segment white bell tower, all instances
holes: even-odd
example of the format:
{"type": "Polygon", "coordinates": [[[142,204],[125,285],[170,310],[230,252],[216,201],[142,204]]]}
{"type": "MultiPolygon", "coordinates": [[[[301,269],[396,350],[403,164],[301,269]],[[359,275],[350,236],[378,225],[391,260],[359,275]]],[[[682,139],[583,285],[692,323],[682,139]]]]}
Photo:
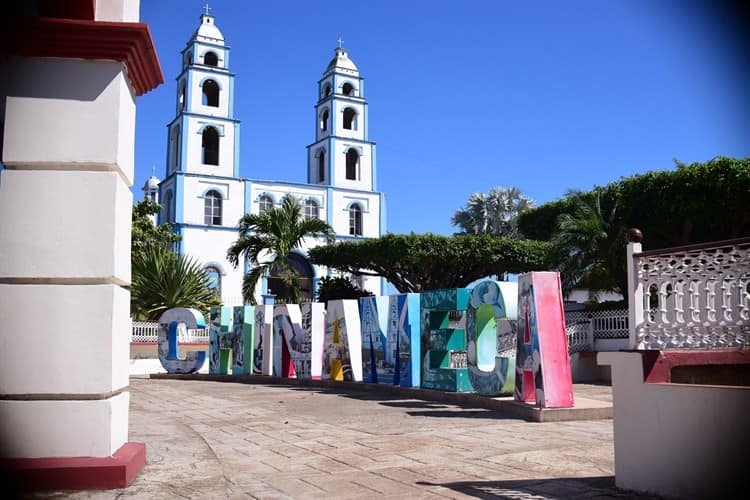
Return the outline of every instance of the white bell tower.
{"type": "Polygon", "coordinates": [[[343,48],[343,41],[339,39],[338,47],[334,49],[334,57],[330,62],[319,82],[319,99],[315,107],[316,115],[316,129],[315,142],[308,147],[308,183],[366,191],[376,191],[375,143],[368,141],[367,124],[368,105],[364,97],[364,83],[354,62],[349,58],[347,49],[343,48]]]}

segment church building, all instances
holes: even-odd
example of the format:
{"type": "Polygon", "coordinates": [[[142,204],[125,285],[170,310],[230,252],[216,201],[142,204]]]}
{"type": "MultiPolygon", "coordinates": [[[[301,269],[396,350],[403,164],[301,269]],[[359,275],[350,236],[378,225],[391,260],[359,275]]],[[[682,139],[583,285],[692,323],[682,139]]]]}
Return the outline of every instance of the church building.
{"type": "MultiPolygon", "coordinates": [[[[179,251],[198,260],[209,273],[225,305],[240,305],[242,278],[250,263],[234,268],[226,259],[227,248],[238,238],[237,227],[239,219],[246,213],[258,214],[279,205],[284,195],[291,194],[301,202],[304,217],[324,220],[333,228],[339,241],[366,238],[376,238],[385,233],[385,196],[377,188],[375,144],[368,139],[368,105],[365,98],[363,78],[345,48],[338,46],[318,83],[315,128],[312,142],[307,148],[306,183],[267,181],[240,177],[239,121],[234,112],[235,76],[230,69],[230,49],[211,14],[201,14],[198,28],[182,51],[182,69],[177,79],[176,115],[168,125],[168,139],[166,175],[160,182],[152,176],[143,188],[146,197],[157,200],[163,206],[157,221],[169,223],[181,237],[179,251]]],[[[293,254],[289,263],[300,273],[303,298],[312,298],[320,278],[331,275],[327,268],[312,265],[307,258],[306,250],[324,242],[307,237],[300,251],[293,254]]],[[[256,289],[256,299],[260,304],[267,296],[283,294],[280,278],[271,275],[263,279],[256,289]]],[[[385,289],[382,278],[354,276],[353,281],[377,295],[385,289]]]]}

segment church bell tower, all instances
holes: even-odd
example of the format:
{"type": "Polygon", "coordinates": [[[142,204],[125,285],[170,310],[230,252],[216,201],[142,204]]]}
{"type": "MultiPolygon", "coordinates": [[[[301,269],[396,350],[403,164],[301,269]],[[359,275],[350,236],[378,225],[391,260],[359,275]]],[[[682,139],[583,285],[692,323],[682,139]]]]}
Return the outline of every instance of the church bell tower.
{"type": "Polygon", "coordinates": [[[308,147],[308,183],[366,191],[376,191],[375,143],[368,141],[367,124],[368,104],[364,97],[364,82],[357,67],[348,55],[348,50],[342,46],[343,42],[339,38],[339,46],[334,49],[334,57],[328,65],[318,85],[318,101],[315,107],[316,117],[315,142],[308,147]]]}
{"type": "Polygon", "coordinates": [[[166,177],[160,186],[160,197],[163,207],[161,222],[167,222],[178,225],[187,221],[182,218],[180,208],[185,201],[182,177],[186,174],[211,178],[239,178],[239,121],[234,118],[233,101],[234,76],[229,70],[230,47],[226,45],[222,33],[215,24],[214,16],[204,12],[200,17],[200,24],[182,52],[182,70],[177,79],[176,116],[168,125],[168,143],[166,177]]]}

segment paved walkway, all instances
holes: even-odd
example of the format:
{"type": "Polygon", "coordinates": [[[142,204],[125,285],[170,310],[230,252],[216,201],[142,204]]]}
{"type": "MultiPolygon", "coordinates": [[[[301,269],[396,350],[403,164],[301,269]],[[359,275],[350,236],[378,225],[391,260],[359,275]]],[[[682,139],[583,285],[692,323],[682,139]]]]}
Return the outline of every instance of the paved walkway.
{"type": "MultiPolygon", "coordinates": [[[[493,411],[353,391],[337,392],[326,389],[197,381],[131,379],[131,384],[130,440],[147,443],[147,464],[130,488],[97,492],[47,493],[39,496],[103,499],[130,498],[341,498],[632,498],[614,488],[612,420],[536,423],[499,417],[493,411]]],[[[576,386],[576,391],[606,399],[610,397],[607,387],[576,386]]]]}

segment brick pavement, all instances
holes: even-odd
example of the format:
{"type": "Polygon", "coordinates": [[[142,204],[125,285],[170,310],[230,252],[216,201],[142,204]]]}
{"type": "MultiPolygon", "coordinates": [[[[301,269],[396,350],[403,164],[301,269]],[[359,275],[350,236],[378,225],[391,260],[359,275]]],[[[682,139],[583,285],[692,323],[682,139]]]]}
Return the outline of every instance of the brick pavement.
{"type": "MultiPolygon", "coordinates": [[[[130,440],[147,443],[148,463],[129,489],[92,492],[49,492],[35,495],[46,498],[106,499],[125,498],[335,498],[630,498],[634,495],[614,489],[612,420],[530,423],[500,416],[489,410],[354,391],[338,392],[330,389],[175,380],[131,379],[131,384],[130,440]]],[[[602,399],[610,397],[606,388],[589,388],[589,392],[602,399]]]]}

